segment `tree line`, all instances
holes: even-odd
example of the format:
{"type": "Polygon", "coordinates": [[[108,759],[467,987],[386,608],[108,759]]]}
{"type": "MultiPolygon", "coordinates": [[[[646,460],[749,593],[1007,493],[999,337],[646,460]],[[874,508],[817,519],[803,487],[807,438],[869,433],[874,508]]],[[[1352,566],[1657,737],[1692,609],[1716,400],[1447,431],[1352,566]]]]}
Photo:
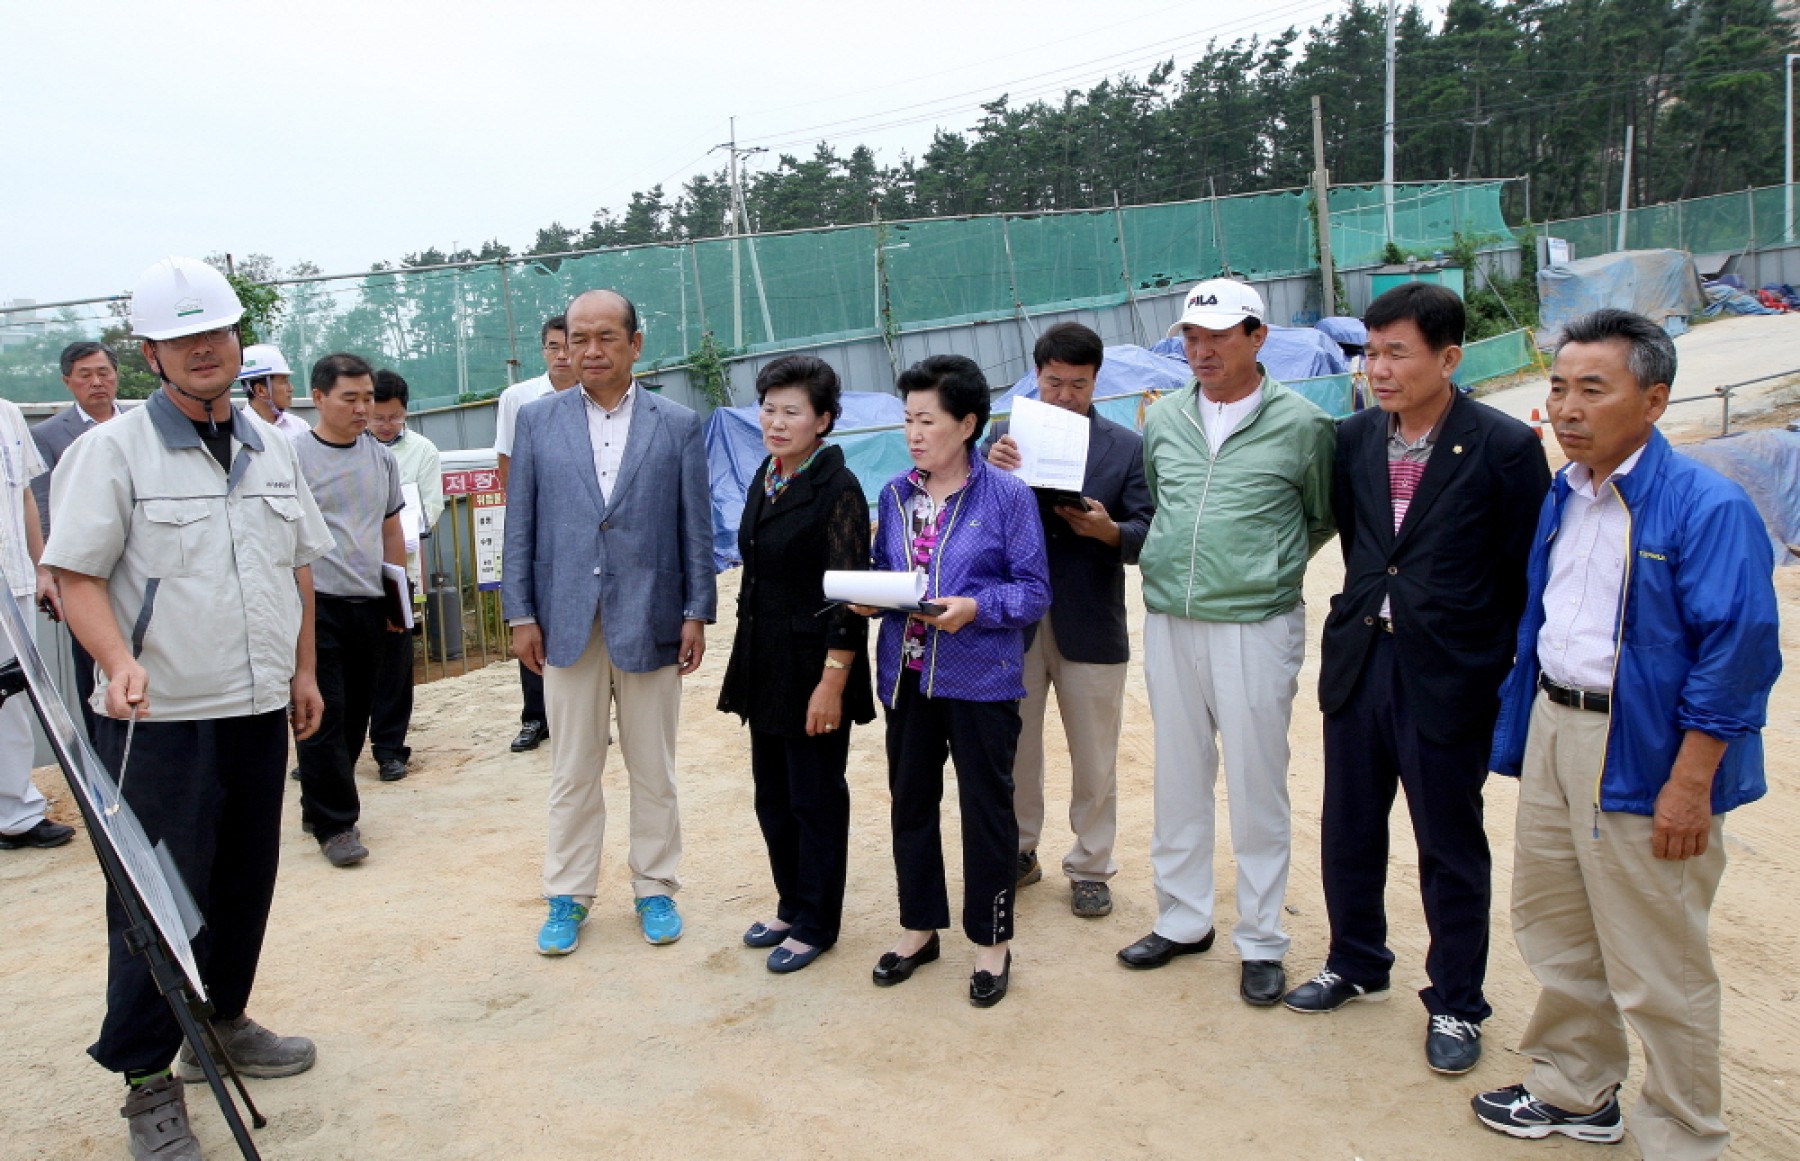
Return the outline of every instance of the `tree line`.
{"type": "MultiPolygon", "coordinates": [[[[1775,0],[1452,0],[1436,29],[1416,7],[1405,8],[1397,21],[1396,178],[1528,178],[1509,190],[1509,217],[1544,221],[1617,209],[1626,126],[1635,126],[1631,181],[1633,205],[1733,191],[1781,181],[1784,55],[1796,48],[1795,28],[1775,0]]],[[[809,155],[780,153],[772,167],[745,176],[744,196],[751,229],[762,232],[917,217],[1071,209],[1180,200],[1306,185],[1313,166],[1310,100],[1322,97],[1326,163],[1335,184],[1377,183],[1383,166],[1385,8],[1380,2],[1355,0],[1308,30],[1216,43],[1185,69],[1164,61],[1143,77],[1121,76],[1057,99],[1015,104],[1003,93],[984,105],[978,123],[966,131],[939,128],[925,151],[882,166],[868,146],[820,142],[809,155]]],[[[673,194],[659,185],[633,193],[623,209],[602,208],[581,228],[557,222],[539,229],[526,254],[716,237],[729,232],[730,187],[723,168],[691,177],[673,194]]],[[[509,256],[516,252],[496,239],[475,250],[408,253],[400,266],[509,256]]]]}

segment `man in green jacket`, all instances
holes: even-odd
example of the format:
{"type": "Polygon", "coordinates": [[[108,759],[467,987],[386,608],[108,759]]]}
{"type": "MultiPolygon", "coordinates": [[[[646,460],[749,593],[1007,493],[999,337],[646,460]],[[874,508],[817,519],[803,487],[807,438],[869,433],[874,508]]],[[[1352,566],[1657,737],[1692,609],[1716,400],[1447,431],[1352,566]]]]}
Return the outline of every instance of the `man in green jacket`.
{"type": "Polygon", "coordinates": [[[1144,425],[1145,472],[1157,508],[1140,561],[1147,614],[1144,638],[1147,690],[1156,733],[1155,820],[1151,852],[1160,915],[1151,933],[1118,953],[1127,966],[1149,969],[1210,948],[1214,939],[1214,787],[1223,744],[1237,879],[1238,920],[1233,938],[1242,960],[1240,995],[1253,1006],[1273,1005],[1286,990],[1282,961],[1290,941],[1280,924],[1291,849],[1288,727],[1305,645],[1305,616],[1300,600],[1306,562],[1335,532],[1330,501],[1336,428],[1324,411],[1270,379],[1256,357],[1266,338],[1263,301],[1253,288],[1227,278],[1195,285],[1170,336],[1180,335],[1195,381],[1151,406],[1144,425]]]}

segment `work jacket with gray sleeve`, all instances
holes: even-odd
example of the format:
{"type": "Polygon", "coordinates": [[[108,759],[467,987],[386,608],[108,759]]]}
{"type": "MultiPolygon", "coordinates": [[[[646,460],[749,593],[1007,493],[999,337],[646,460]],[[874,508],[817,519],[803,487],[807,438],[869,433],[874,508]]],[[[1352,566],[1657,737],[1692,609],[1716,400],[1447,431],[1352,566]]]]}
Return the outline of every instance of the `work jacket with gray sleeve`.
{"type": "MultiPolygon", "coordinates": [[[[299,470],[291,443],[262,420],[232,408],[232,467],[228,474],[206,448],[192,422],[160,391],[147,402],[73,441],[52,477],[51,502],[57,516],[42,564],[105,580],[117,626],[148,675],[149,720],[203,720],[264,713],[288,706],[301,620],[301,603],[293,570],[309,564],[332,547],[332,538],[299,470]]],[[[98,674],[91,706],[104,714],[106,679],[98,674]]]]}

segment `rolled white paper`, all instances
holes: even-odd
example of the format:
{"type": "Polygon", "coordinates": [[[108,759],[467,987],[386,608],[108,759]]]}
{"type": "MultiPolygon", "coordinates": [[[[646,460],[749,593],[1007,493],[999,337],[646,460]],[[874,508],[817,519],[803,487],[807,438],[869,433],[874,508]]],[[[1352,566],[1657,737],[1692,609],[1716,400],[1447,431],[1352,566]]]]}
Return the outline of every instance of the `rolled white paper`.
{"type": "Polygon", "coordinates": [[[870,607],[903,611],[917,611],[925,595],[926,579],[921,572],[909,571],[827,570],[823,579],[824,596],[829,600],[870,607]]]}

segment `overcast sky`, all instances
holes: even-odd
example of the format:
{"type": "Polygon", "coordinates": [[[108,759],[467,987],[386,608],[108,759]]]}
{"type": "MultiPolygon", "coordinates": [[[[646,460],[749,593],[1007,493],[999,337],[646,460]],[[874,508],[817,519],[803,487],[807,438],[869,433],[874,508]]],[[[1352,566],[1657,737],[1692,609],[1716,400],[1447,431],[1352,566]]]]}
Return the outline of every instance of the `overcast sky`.
{"type": "Polygon", "coordinates": [[[93,0],[80,4],[0,0],[6,66],[0,70],[0,298],[51,301],[122,292],[162,254],[270,253],[282,267],[307,258],[329,272],[349,272],[423,248],[498,239],[521,250],[551,220],[582,228],[599,206],[622,209],[631,192],[661,182],[671,199],[687,176],[720,164],[730,116],[737,115],[740,144],[772,147],[753,167],[828,137],[842,150],[868,142],[885,165],[925,147],[935,126],[964,130],[980,117],[975,106],[1006,91],[1020,102],[1126,71],[1141,75],[1162,56],[1188,64],[1207,42],[1313,25],[1342,0],[1276,0],[1249,5],[1223,0],[929,0],[888,6],[793,0],[753,3],[528,0],[482,4],[459,0],[309,0],[281,5],[214,0],[93,0]]]}

